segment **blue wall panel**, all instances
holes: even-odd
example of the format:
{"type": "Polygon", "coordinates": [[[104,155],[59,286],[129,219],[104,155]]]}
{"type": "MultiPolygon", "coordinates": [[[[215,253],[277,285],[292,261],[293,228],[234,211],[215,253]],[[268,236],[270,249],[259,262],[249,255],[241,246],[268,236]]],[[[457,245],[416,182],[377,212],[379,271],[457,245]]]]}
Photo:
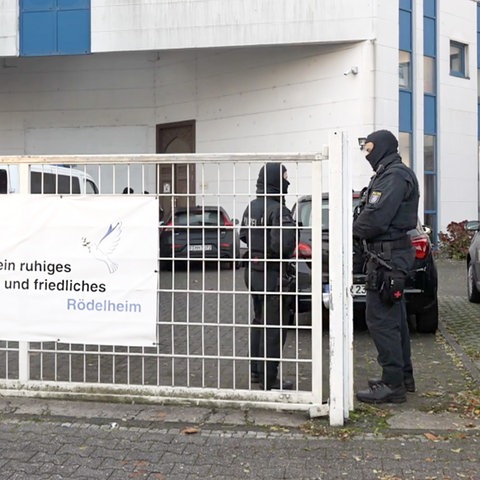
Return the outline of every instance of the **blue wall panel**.
{"type": "Polygon", "coordinates": [[[424,8],[423,6],[424,12],[424,16],[435,18],[436,16],[436,0],[424,0],[424,8]]]}
{"type": "Polygon", "coordinates": [[[21,11],[38,11],[53,10],[56,6],[56,0],[20,0],[20,7],[21,11]]]}
{"type": "Polygon", "coordinates": [[[399,130],[403,132],[412,132],[412,93],[407,91],[399,91],[399,130]]]}
{"type": "Polygon", "coordinates": [[[399,46],[400,50],[408,51],[412,51],[412,17],[411,13],[406,11],[400,10],[399,15],[399,46]]]}
{"type": "Polygon", "coordinates": [[[57,55],[84,54],[90,52],[91,37],[90,0],[20,0],[20,54],[24,56],[57,55]]]}
{"type": "Polygon", "coordinates": [[[21,55],[28,51],[28,55],[54,55],[57,47],[56,42],[56,15],[52,12],[32,12],[22,16],[21,23],[21,55]]]}
{"type": "Polygon", "coordinates": [[[428,56],[435,57],[436,55],[436,23],[434,19],[424,18],[424,54],[428,56]]]}
{"type": "Polygon", "coordinates": [[[90,50],[90,12],[81,10],[79,11],[63,11],[58,13],[58,54],[73,54],[88,53],[90,50]]]}
{"type": "Polygon", "coordinates": [[[84,9],[86,9],[90,8],[90,0],[57,0],[58,2],[58,8],[61,10],[84,9]]]}
{"type": "Polygon", "coordinates": [[[424,95],[424,133],[427,135],[436,135],[436,117],[437,119],[436,110],[436,97],[431,95],[424,95]]]}
{"type": "Polygon", "coordinates": [[[412,9],[412,0],[400,0],[399,7],[400,9],[409,10],[411,11],[412,9]]]}

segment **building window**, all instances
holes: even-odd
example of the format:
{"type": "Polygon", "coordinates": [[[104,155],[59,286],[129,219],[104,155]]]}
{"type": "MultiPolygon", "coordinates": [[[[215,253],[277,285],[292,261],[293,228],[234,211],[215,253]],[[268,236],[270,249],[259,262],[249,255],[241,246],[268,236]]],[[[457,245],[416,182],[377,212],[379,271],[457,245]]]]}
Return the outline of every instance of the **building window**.
{"type": "Polygon", "coordinates": [[[424,135],[424,172],[434,173],[436,169],[435,140],[435,136],[431,135],[424,135]]]}
{"type": "Polygon", "coordinates": [[[433,135],[425,135],[424,138],[424,212],[425,224],[431,228],[434,234],[432,239],[436,239],[437,225],[437,213],[436,209],[437,201],[437,184],[436,167],[437,163],[436,152],[436,137],[433,135]]]}
{"type": "Polygon", "coordinates": [[[435,95],[436,91],[436,74],[435,70],[436,64],[436,59],[428,56],[424,56],[424,93],[435,95]]]}
{"type": "Polygon", "coordinates": [[[25,56],[60,55],[83,54],[90,52],[90,0],[20,0],[20,55],[25,56]]]}
{"type": "Polygon", "coordinates": [[[399,132],[399,153],[402,159],[403,163],[410,167],[411,167],[411,140],[412,134],[404,132],[399,132]]]}
{"type": "Polygon", "coordinates": [[[466,68],[467,63],[466,59],[467,55],[467,45],[458,42],[452,41],[450,43],[450,75],[465,78],[467,77],[467,72],[466,68]]]}
{"type": "Polygon", "coordinates": [[[411,53],[406,51],[401,51],[400,49],[399,54],[399,87],[403,89],[411,90],[411,53]]]}
{"type": "Polygon", "coordinates": [[[425,174],[424,179],[424,207],[425,213],[432,216],[436,213],[434,209],[436,204],[436,193],[435,182],[436,176],[432,174],[425,174]]]}

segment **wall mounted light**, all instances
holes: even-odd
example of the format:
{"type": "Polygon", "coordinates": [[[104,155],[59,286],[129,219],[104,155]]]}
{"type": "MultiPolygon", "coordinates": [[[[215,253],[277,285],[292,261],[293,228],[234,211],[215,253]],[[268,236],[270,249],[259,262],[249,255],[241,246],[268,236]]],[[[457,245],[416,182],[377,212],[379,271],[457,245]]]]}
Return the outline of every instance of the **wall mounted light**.
{"type": "Polygon", "coordinates": [[[347,76],[351,74],[353,75],[357,75],[358,73],[358,66],[352,66],[351,68],[344,72],[344,75],[347,76]]]}

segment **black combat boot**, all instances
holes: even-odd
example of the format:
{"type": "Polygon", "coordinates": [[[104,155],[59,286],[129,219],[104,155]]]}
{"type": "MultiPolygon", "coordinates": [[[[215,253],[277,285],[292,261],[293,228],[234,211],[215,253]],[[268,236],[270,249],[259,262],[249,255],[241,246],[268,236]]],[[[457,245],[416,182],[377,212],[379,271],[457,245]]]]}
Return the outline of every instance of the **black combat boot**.
{"type": "Polygon", "coordinates": [[[280,386],[280,381],[278,378],[273,381],[267,381],[267,385],[265,389],[265,387],[262,380],[259,385],[260,389],[265,390],[292,390],[293,388],[293,382],[292,382],[288,380],[283,380],[282,384],[280,386]]]}
{"type": "Polygon", "coordinates": [[[388,385],[381,381],[378,383],[373,384],[368,389],[364,390],[358,391],[356,395],[357,399],[362,402],[375,404],[386,403],[402,403],[406,401],[406,390],[404,385],[394,386],[388,385]]]}
{"type": "MultiPolygon", "coordinates": [[[[404,384],[406,391],[412,393],[416,391],[415,381],[413,376],[409,376],[404,378],[404,384]]],[[[369,380],[368,378],[368,383],[369,387],[371,387],[375,384],[381,383],[383,379],[379,378],[370,378],[369,380]]]]}

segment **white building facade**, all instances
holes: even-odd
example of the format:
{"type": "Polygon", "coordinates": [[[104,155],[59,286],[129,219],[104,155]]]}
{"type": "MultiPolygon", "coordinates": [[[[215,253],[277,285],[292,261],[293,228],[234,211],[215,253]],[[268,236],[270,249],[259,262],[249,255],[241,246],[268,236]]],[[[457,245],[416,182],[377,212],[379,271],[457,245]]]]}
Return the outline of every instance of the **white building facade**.
{"type": "MultiPolygon", "coordinates": [[[[421,218],[439,232],[451,222],[477,218],[479,206],[477,48],[477,4],[471,0],[443,2],[432,0],[116,0],[0,0],[0,155],[53,154],[307,152],[322,151],[332,129],[347,131],[355,188],[366,185],[371,174],[356,141],[375,129],[386,128],[399,135],[403,158],[416,170],[422,190],[421,218]]],[[[198,186],[200,174],[192,181],[198,186]]]]}

